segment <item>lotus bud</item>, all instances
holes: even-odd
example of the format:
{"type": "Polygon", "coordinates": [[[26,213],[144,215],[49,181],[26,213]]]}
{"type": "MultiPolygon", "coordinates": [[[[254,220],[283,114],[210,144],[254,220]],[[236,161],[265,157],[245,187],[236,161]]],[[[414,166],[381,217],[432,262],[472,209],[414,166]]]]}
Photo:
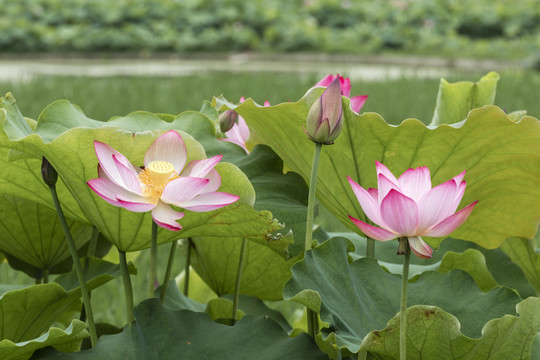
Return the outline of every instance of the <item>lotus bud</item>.
{"type": "Polygon", "coordinates": [[[42,157],[41,173],[42,175],[43,181],[49,186],[55,186],[55,185],[57,181],[58,175],[55,169],[45,157],[42,157]]]}
{"type": "Polygon", "coordinates": [[[224,133],[230,130],[233,126],[238,120],[238,114],[236,111],[232,110],[228,110],[224,112],[219,116],[219,124],[221,132],[224,133]]]}
{"type": "Polygon", "coordinates": [[[342,104],[340,82],[339,78],[335,78],[332,82],[321,95],[313,104],[310,109],[307,118],[305,131],[308,136],[313,142],[329,145],[333,144],[335,139],[339,136],[343,125],[342,114],[342,104]]]}

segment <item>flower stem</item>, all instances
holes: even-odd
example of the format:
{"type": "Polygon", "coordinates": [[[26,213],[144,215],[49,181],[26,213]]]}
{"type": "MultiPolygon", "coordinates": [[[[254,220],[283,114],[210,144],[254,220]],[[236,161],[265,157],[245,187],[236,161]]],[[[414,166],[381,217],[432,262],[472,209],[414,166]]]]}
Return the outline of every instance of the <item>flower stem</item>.
{"type": "Polygon", "coordinates": [[[88,289],[85,281],[81,264],[78,257],[77,250],[70,231],[59,201],[55,185],[49,186],[55,207],[69,247],[80,286],[83,299],[83,303],[87,314],[87,319],[91,340],[92,347],[94,347],[97,342],[97,334],[94,322],[94,319],[88,289]]]}
{"type": "MultiPolygon", "coordinates": [[[[310,179],[309,188],[308,203],[306,225],[305,252],[311,249],[312,240],[313,224],[315,201],[318,166],[322,144],[318,143],[315,143],[315,148],[310,179]]],[[[314,339],[318,329],[315,328],[315,318],[316,314],[308,307],[307,312],[308,333],[314,339]]]]}
{"type": "Polygon", "coordinates": [[[150,264],[149,275],[148,298],[153,298],[155,290],[155,283],[157,279],[157,224],[152,220],[151,241],[150,264]]]}
{"type": "Polygon", "coordinates": [[[91,239],[90,240],[87,254],[91,257],[95,256],[96,253],[97,243],[99,235],[99,230],[95,227],[93,227],[91,239]]]}
{"type": "Polygon", "coordinates": [[[247,239],[245,237],[242,242],[240,254],[236,279],[234,296],[233,301],[232,320],[232,324],[234,324],[236,320],[238,308],[240,291],[241,281],[245,256],[245,251],[247,243],[247,239]]]}
{"type": "Polygon", "coordinates": [[[165,275],[161,289],[160,295],[161,303],[165,302],[164,301],[168,285],[169,282],[175,255],[176,249],[178,244],[178,240],[174,240],[171,244],[171,247],[165,275]]]}
{"type": "Polygon", "coordinates": [[[43,283],[45,284],[49,283],[49,271],[48,269],[44,269],[43,272],[43,283]]]}
{"type": "Polygon", "coordinates": [[[134,321],[133,306],[134,302],[133,301],[133,293],[131,280],[126,258],[126,254],[124,251],[118,250],[119,254],[120,265],[121,269],[124,288],[126,308],[126,316],[128,324],[134,321]]]}
{"type": "Polygon", "coordinates": [[[366,251],[366,257],[375,257],[375,240],[370,238],[367,238],[366,251]]]}
{"type": "Polygon", "coordinates": [[[187,238],[188,244],[188,246],[186,258],[185,270],[184,283],[184,287],[183,292],[184,296],[188,297],[189,289],[190,268],[191,252],[191,250],[193,246],[193,242],[191,238],[187,238]]]}
{"type": "Polygon", "coordinates": [[[407,315],[406,311],[407,307],[407,292],[408,280],[410,257],[410,249],[407,237],[402,237],[398,240],[401,242],[405,242],[406,246],[406,250],[404,256],[402,275],[401,299],[400,314],[400,360],[406,360],[407,331],[407,315]]]}

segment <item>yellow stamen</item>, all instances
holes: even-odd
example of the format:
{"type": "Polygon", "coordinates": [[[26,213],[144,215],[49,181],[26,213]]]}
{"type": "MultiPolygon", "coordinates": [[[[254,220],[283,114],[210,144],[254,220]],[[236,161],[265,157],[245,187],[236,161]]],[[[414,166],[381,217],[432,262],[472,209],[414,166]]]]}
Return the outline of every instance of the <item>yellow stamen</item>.
{"type": "Polygon", "coordinates": [[[171,181],[177,178],[173,164],[165,161],[154,161],[149,164],[147,168],[139,173],[138,178],[141,185],[141,189],[146,196],[151,196],[156,202],[161,197],[164,187],[171,181]]]}

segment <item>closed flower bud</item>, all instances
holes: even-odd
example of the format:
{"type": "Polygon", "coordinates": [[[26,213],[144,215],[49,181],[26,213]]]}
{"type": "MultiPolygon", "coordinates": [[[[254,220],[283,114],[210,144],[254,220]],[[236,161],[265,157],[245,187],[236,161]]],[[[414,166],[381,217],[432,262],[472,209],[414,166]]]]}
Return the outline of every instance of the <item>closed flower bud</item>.
{"type": "Polygon", "coordinates": [[[219,116],[219,124],[221,132],[224,133],[230,130],[233,126],[238,120],[238,113],[233,110],[228,110],[224,112],[219,116]]]}
{"type": "Polygon", "coordinates": [[[333,144],[335,139],[339,136],[343,125],[342,112],[342,104],[340,84],[339,78],[336,78],[313,104],[310,109],[307,118],[305,131],[309,138],[314,142],[328,145],[333,144]]]}
{"type": "Polygon", "coordinates": [[[43,180],[48,186],[55,186],[55,185],[57,181],[58,175],[55,169],[45,157],[42,158],[41,172],[43,180]]]}

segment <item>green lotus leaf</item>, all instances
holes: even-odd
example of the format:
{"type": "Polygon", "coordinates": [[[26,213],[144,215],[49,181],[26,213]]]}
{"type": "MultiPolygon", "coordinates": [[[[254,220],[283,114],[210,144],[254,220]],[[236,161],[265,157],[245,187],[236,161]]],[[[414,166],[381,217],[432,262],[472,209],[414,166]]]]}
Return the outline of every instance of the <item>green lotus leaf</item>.
{"type": "MultiPolygon", "coordinates": [[[[192,239],[194,244],[191,262],[193,268],[212,290],[219,296],[234,293],[238,262],[242,242],[242,238],[217,238],[205,237],[192,239]]],[[[282,288],[290,276],[290,269],[298,257],[287,260],[268,247],[251,241],[247,243],[240,289],[241,294],[253,296],[263,300],[282,300],[282,288]]]]}
{"type": "MultiPolygon", "coordinates": [[[[407,360],[429,359],[468,360],[520,360],[531,359],[532,347],[535,338],[540,331],[540,298],[530,297],[517,305],[518,316],[507,315],[490,321],[484,326],[481,338],[473,339],[464,335],[460,331],[460,324],[457,318],[437,307],[417,305],[407,309],[407,321],[408,325],[407,340],[407,360]]],[[[361,349],[367,351],[376,359],[399,359],[399,315],[395,315],[388,323],[384,330],[371,332],[363,341],[361,349]]]]}
{"type": "MultiPolygon", "coordinates": [[[[228,325],[232,325],[232,316],[233,302],[227,299],[221,298],[213,299],[208,303],[204,312],[210,316],[213,320],[228,325]]],[[[245,312],[238,308],[236,315],[236,322],[242,318],[246,315],[245,312]]]]}
{"type": "Polygon", "coordinates": [[[96,347],[90,350],[72,354],[53,353],[39,358],[60,360],[67,359],[88,359],[97,360],[129,358],[134,360],[147,359],[175,360],[179,358],[192,359],[210,359],[263,360],[278,359],[317,360],[327,359],[326,355],[320,351],[312,340],[305,333],[293,338],[288,337],[276,322],[268,318],[245,316],[232,327],[212,321],[207,314],[187,310],[175,311],[164,309],[156,298],[142,302],[134,310],[136,321],[127,326],[121,334],[102,337],[96,347]]]}
{"type": "MultiPolygon", "coordinates": [[[[452,178],[466,169],[467,187],[460,208],[474,201],[479,202],[469,219],[453,233],[452,237],[470,240],[487,248],[495,248],[510,236],[533,237],[538,228],[540,209],[540,148],[540,121],[527,115],[516,123],[509,119],[502,110],[494,106],[488,106],[470,111],[465,122],[450,125],[444,124],[434,128],[427,127],[417,119],[407,119],[398,126],[389,125],[376,113],[354,114],[348,107],[348,98],[344,98],[344,124],[342,132],[333,145],[323,147],[320,158],[317,187],[317,196],[324,206],[353,231],[360,232],[348,218],[349,214],[360,219],[367,220],[346,178],[350,176],[365,188],[377,186],[375,166],[375,160],[382,161],[394,174],[399,175],[410,167],[426,166],[431,170],[432,184],[437,185],[452,178]]],[[[284,161],[287,166],[307,180],[310,176],[314,145],[306,136],[303,129],[309,108],[322,89],[316,88],[311,90],[297,103],[285,103],[270,107],[259,107],[250,99],[237,106],[222,99],[215,99],[215,105],[220,109],[233,108],[244,118],[254,135],[270,146],[284,161]]],[[[436,247],[442,239],[432,238],[426,241],[436,247]]]]}
{"type": "MultiPolygon", "coordinates": [[[[194,112],[187,112],[176,117],[174,121],[168,122],[151,113],[137,112],[121,118],[115,118],[108,122],[102,122],[87,118],[79,108],[66,101],[58,101],[50,105],[41,113],[34,133],[22,117],[13,115],[15,111],[5,109],[8,105],[14,106],[13,102],[7,104],[4,98],[4,109],[0,111],[0,115],[5,133],[9,139],[10,148],[40,159],[44,155],[56,169],[67,188],[79,205],[80,217],[84,217],[99,229],[101,233],[120,249],[124,251],[134,251],[149,247],[151,217],[149,213],[135,213],[109,205],[89,189],[85,182],[97,176],[97,161],[92,143],[96,140],[106,143],[124,154],[135,164],[142,164],[144,155],[152,142],[166,129],[177,129],[182,122],[193,123],[198,120],[202,125],[211,121],[204,115],[194,112]]],[[[187,211],[181,223],[184,227],[183,232],[173,232],[160,228],[158,235],[158,243],[168,242],[180,237],[213,235],[222,236],[226,232],[266,242],[266,234],[271,233],[279,228],[269,213],[259,213],[248,209],[244,204],[252,205],[255,197],[253,189],[244,174],[231,164],[223,163],[216,167],[222,178],[222,186],[220,190],[234,193],[242,197],[239,201],[224,208],[206,213],[195,213],[187,211]]],[[[188,161],[206,157],[204,150],[200,144],[188,134],[180,131],[188,150],[188,161]]]]}
{"type": "MultiPolygon", "coordinates": [[[[385,272],[373,258],[362,258],[349,264],[348,253],[352,248],[352,243],[344,238],[333,238],[306,253],[305,258],[292,267],[293,276],[283,289],[284,299],[301,302],[320,314],[322,320],[331,326],[321,331],[323,340],[334,339],[338,348],[344,348],[353,353],[358,352],[362,339],[371,331],[384,328],[387,322],[399,311],[400,301],[401,276],[385,272]],[[350,315],[354,308],[354,316],[350,315]]],[[[468,274],[460,270],[454,270],[448,273],[426,272],[420,275],[415,282],[409,283],[408,302],[410,306],[419,304],[434,305],[456,316],[462,324],[462,332],[468,336],[477,337],[481,335],[482,328],[487,321],[508,314],[515,314],[515,306],[521,299],[516,293],[507,288],[497,287],[486,293],[482,292],[468,274]]]]}
{"type": "Polygon", "coordinates": [[[446,252],[443,258],[438,271],[444,273],[448,272],[454,269],[460,269],[470,274],[482,291],[488,291],[497,286],[497,284],[487,267],[485,259],[483,255],[480,251],[473,249],[467,249],[464,253],[451,252],[446,252]]]}
{"type": "Polygon", "coordinates": [[[536,234],[536,239],[531,240],[522,238],[508,238],[501,246],[501,250],[505,252],[512,260],[514,262],[520,266],[529,282],[534,288],[537,294],[540,294],[540,252],[536,249],[540,248],[534,242],[540,238],[540,232],[536,234]]]}
{"type": "Polygon", "coordinates": [[[14,342],[7,339],[0,341],[0,359],[5,360],[24,360],[29,359],[36,350],[48,347],[52,347],[63,352],[73,352],[79,350],[82,340],[89,336],[87,332],[85,323],[75,319],[71,323],[65,330],[55,327],[50,328],[46,333],[34,339],[20,342],[14,342]]]}
{"type": "MultiPolygon", "coordinates": [[[[39,269],[50,269],[71,256],[66,242],[64,233],[56,212],[43,205],[27,200],[7,195],[0,195],[1,200],[0,207],[0,250],[39,269]]],[[[92,233],[91,227],[77,221],[67,220],[77,249],[90,240],[92,233]]]]}
{"type": "Polygon", "coordinates": [[[200,303],[190,298],[185,296],[179,289],[175,281],[171,280],[168,285],[166,295],[163,304],[164,307],[170,310],[189,310],[197,312],[204,312],[206,306],[202,303],[200,303]]]}
{"type": "Polygon", "coordinates": [[[454,83],[450,83],[444,79],[441,79],[434,116],[430,125],[435,126],[442,124],[451,124],[456,123],[465,119],[470,110],[481,107],[485,105],[493,105],[495,99],[497,83],[501,77],[495,72],[491,72],[484,76],[477,82],[462,81],[454,83]]]}

